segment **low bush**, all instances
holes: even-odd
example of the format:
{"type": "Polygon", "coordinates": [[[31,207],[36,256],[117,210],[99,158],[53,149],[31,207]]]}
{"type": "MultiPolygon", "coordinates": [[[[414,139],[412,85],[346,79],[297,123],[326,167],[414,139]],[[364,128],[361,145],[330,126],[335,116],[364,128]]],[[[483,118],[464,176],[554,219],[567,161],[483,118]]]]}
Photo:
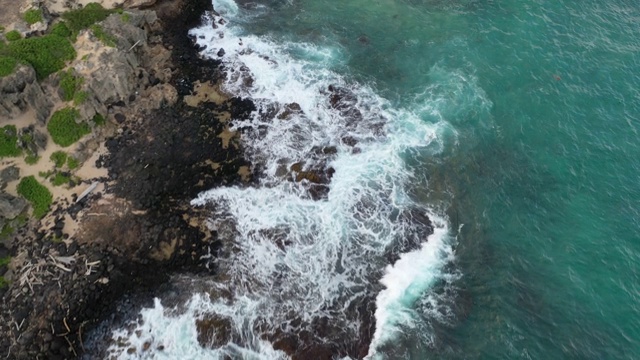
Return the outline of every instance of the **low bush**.
{"type": "Polygon", "coordinates": [[[105,125],[106,124],[106,120],[102,114],[96,113],[92,119],[95,124],[99,126],[105,125]]]}
{"type": "Polygon", "coordinates": [[[40,9],[30,9],[25,12],[24,16],[24,20],[29,24],[34,24],[42,20],[42,10],[40,9]]]}
{"type": "Polygon", "coordinates": [[[5,56],[0,56],[0,77],[6,76],[12,73],[17,65],[17,61],[13,58],[5,56]]]}
{"type": "Polygon", "coordinates": [[[21,179],[17,188],[18,193],[30,202],[33,208],[33,215],[37,218],[43,217],[48,211],[53,198],[51,192],[43,185],[36,180],[34,176],[29,176],[21,179]]]}
{"type": "Polygon", "coordinates": [[[56,151],[50,155],[50,160],[53,161],[54,165],[56,168],[60,168],[64,165],[67,160],[67,154],[63,151],[56,151]]]}
{"type": "Polygon", "coordinates": [[[66,21],[70,30],[76,33],[84,29],[88,28],[95,23],[103,20],[115,11],[104,9],[100,4],[94,3],[89,3],[81,9],[73,10],[67,12],[61,15],[66,21]]]}
{"type": "Polygon", "coordinates": [[[85,91],[77,91],[74,96],[73,99],[74,106],[75,105],[80,105],[84,103],[88,97],[89,95],[89,93],[85,91]]]}
{"type": "Polygon", "coordinates": [[[54,142],[55,143],[63,147],[69,146],[77,141],[85,135],[91,132],[89,125],[85,123],[76,124],[76,120],[80,113],[76,109],[67,107],[55,112],[47,125],[47,128],[54,142]]]}
{"type": "Polygon", "coordinates": [[[68,27],[65,22],[58,22],[51,27],[50,34],[56,35],[58,36],[67,38],[71,36],[72,34],[71,30],[68,27]]]}
{"type": "Polygon", "coordinates": [[[49,75],[64,68],[65,62],[75,59],[77,53],[68,39],[54,34],[49,34],[39,37],[34,37],[26,39],[22,39],[11,42],[4,48],[0,51],[0,55],[8,56],[31,64],[35,69],[38,79],[43,79],[49,75]]]}
{"type": "Polygon", "coordinates": [[[33,153],[29,151],[26,157],[25,158],[25,163],[29,165],[33,165],[37,163],[39,161],[40,157],[33,153]]]}
{"type": "Polygon", "coordinates": [[[21,155],[22,151],[17,144],[18,139],[16,126],[12,125],[6,125],[0,129],[0,157],[15,157],[21,155]]]}
{"type": "Polygon", "coordinates": [[[54,186],[58,186],[66,184],[68,184],[70,180],[70,176],[59,172],[57,172],[51,181],[54,186]]]}
{"type": "Polygon", "coordinates": [[[17,30],[13,30],[5,34],[5,38],[9,41],[11,42],[19,40],[22,38],[21,34],[17,30]]]}
{"type": "Polygon", "coordinates": [[[67,70],[69,71],[64,71],[60,72],[60,87],[63,93],[63,101],[69,101],[74,100],[75,101],[74,97],[79,89],[83,81],[83,78],[74,76],[72,70],[67,70]]]}
{"type": "Polygon", "coordinates": [[[67,165],[70,170],[76,169],[79,165],[79,161],[75,158],[71,156],[70,155],[67,159],[67,165]]]}
{"type": "Polygon", "coordinates": [[[90,27],[93,33],[101,42],[107,46],[111,47],[115,47],[117,39],[109,33],[105,32],[101,25],[95,24],[90,27]]]}

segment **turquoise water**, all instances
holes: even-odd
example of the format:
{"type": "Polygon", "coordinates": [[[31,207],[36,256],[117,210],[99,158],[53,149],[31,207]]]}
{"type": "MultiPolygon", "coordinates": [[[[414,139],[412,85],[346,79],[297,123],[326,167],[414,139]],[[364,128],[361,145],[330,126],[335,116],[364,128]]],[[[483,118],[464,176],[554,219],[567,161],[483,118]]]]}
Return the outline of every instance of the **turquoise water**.
{"type": "Polygon", "coordinates": [[[443,121],[451,125],[443,134],[442,151],[407,152],[405,161],[427,180],[414,184],[414,195],[426,202],[445,204],[453,228],[459,228],[454,268],[463,276],[455,282],[454,315],[433,324],[432,342],[413,341],[410,333],[388,355],[416,359],[429,358],[640,359],[640,140],[640,6],[635,1],[571,1],[515,0],[489,1],[347,0],[343,1],[299,0],[288,2],[265,2],[244,25],[249,33],[268,35],[277,41],[303,41],[329,47],[341,53],[333,69],[368,84],[397,107],[413,109],[428,123],[443,121]]]}

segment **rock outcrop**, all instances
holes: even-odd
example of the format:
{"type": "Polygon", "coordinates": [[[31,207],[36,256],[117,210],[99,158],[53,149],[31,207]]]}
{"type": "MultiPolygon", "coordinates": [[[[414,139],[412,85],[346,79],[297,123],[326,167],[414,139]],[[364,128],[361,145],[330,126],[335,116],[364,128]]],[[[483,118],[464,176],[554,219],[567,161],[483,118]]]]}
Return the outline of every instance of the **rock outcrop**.
{"type": "Polygon", "coordinates": [[[49,116],[53,105],[45,91],[41,85],[37,80],[35,70],[30,66],[24,65],[20,65],[13,73],[7,76],[0,78],[0,119],[8,119],[15,118],[27,111],[31,110],[35,111],[36,118],[43,124],[49,116]]]}

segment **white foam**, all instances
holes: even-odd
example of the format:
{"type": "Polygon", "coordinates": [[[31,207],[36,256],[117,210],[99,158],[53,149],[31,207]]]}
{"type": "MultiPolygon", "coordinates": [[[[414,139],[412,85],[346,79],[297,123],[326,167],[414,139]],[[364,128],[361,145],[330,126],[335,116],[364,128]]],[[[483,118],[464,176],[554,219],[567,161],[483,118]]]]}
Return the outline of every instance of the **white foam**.
{"type": "MultiPolygon", "coordinates": [[[[264,120],[257,111],[250,120],[232,124],[237,128],[257,129],[243,132],[242,140],[246,157],[262,170],[259,187],[219,187],[201,194],[191,203],[196,206],[213,203],[217,206],[211,225],[220,229],[233,224],[234,240],[228,247],[229,257],[215,260],[227,278],[216,285],[233,294],[232,300],[195,295],[182,314],[169,314],[158,301],[154,308],[143,311],[145,335],[163,342],[166,354],[187,354],[193,358],[218,355],[240,350],[265,359],[283,356],[262,340],[265,335],[281,328],[294,333],[307,329],[313,331],[313,322],[322,317],[330,317],[332,326],[341,329],[341,337],[357,338],[360,324],[349,307],[378,289],[377,279],[386,287],[377,298],[375,341],[380,344],[399,327],[410,322],[402,316],[409,313],[411,298],[424,292],[436,278],[451,251],[445,220],[432,214],[437,230],[429,239],[422,238],[429,225],[413,218],[413,212],[426,213],[430,210],[412,199],[407,190],[414,177],[405,165],[403,154],[409,150],[432,148],[437,152],[440,134],[447,122],[425,123],[416,112],[394,108],[371,88],[351,81],[332,70],[332,64],[341,61],[341,51],[302,43],[279,43],[266,37],[247,34],[233,22],[243,12],[230,1],[215,3],[215,9],[232,22],[212,29],[211,22],[191,31],[207,49],[204,54],[216,58],[219,50],[224,48],[227,79],[223,86],[226,91],[253,99],[259,109],[266,110],[277,103],[277,114],[284,114],[286,104],[298,103],[302,111],[287,118],[264,120]],[[199,349],[193,320],[204,313],[215,313],[231,320],[238,343],[211,350],[199,349]],[[321,166],[335,169],[326,199],[313,200],[308,196],[307,183],[291,181],[278,172],[302,161],[305,168],[321,166]],[[362,116],[355,121],[330,105],[329,85],[349,89],[356,100],[353,106],[362,116]],[[390,249],[400,243],[421,244],[420,249],[403,255],[396,264],[385,269],[390,249]],[[336,155],[317,157],[315,148],[335,146],[336,155]],[[341,141],[346,135],[357,140],[358,151],[341,141]],[[280,231],[279,240],[268,235],[280,231]]],[[[123,349],[111,348],[123,358],[152,355],[129,356],[123,349]]]]}
{"type": "Polygon", "coordinates": [[[422,244],[420,249],[403,254],[395,264],[387,266],[384,276],[380,281],[386,288],[378,294],[376,301],[376,329],[367,358],[376,358],[378,347],[393,339],[399,332],[414,328],[414,320],[417,316],[414,310],[414,305],[425,293],[430,286],[443,277],[442,268],[449,262],[453,260],[453,251],[451,247],[447,222],[435,214],[429,214],[435,226],[434,233],[428,237],[428,241],[422,244]]]}

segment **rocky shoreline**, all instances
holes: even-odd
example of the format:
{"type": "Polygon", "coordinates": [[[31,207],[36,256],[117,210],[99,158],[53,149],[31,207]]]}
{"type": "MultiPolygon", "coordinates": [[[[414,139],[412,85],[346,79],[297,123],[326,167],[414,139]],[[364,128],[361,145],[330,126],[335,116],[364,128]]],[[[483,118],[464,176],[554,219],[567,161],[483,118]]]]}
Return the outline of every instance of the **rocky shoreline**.
{"type": "Polygon", "coordinates": [[[48,214],[40,220],[31,219],[6,241],[12,258],[4,274],[11,282],[2,291],[2,308],[0,312],[0,356],[12,359],[61,359],[83,356],[86,335],[103,321],[118,317],[123,296],[148,293],[165,283],[172,273],[216,271],[202,266],[203,256],[214,253],[222,247],[217,235],[205,227],[206,209],[193,209],[188,203],[198,192],[223,184],[243,184],[251,181],[251,166],[242,158],[236,135],[228,130],[227,121],[247,116],[253,109],[252,102],[226,96],[216,88],[219,62],[200,58],[186,34],[212,6],[210,0],[186,1],[151,1],[145,11],[129,10],[127,20],[133,24],[130,34],[115,14],[101,23],[103,27],[125,41],[117,43],[117,51],[102,64],[113,65],[105,68],[87,68],[85,83],[96,96],[79,110],[88,117],[98,113],[107,113],[107,126],[94,129],[93,137],[77,150],[94,169],[93,177],[84,178],[69,189],[70,197],[56,197],[48,214]],[[106,77],[122,78],[120,90],[99,88],[106,77]],[[97,184],[89,195],[77,201],[80,190],[97,184]]]}

